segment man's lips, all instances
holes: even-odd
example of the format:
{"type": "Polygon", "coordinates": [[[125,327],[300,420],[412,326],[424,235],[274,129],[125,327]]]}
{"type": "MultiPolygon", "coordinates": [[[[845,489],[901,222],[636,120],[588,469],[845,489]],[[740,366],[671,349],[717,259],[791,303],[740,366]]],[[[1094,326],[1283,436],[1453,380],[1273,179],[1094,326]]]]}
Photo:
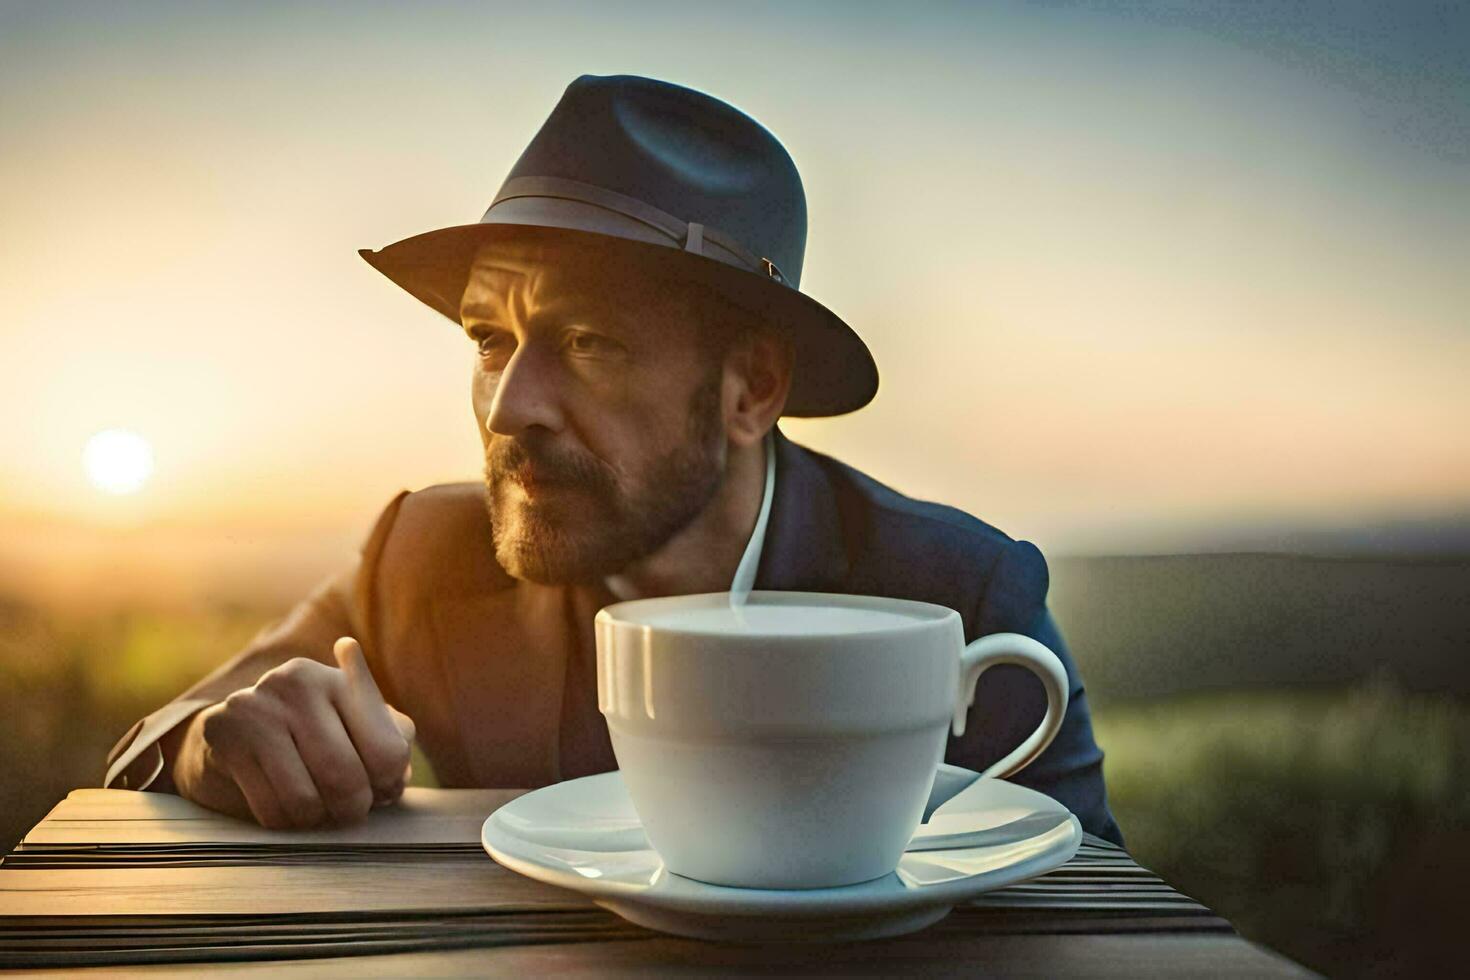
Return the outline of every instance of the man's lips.
{"type": "Polygon", "coordinates": [[[549,479],[543,471],[538,471],[532,466],[510,474],[511,481],[519,485],[528,492],[538,493],[569,486],[568,482],[564,480],[549,479]]]}

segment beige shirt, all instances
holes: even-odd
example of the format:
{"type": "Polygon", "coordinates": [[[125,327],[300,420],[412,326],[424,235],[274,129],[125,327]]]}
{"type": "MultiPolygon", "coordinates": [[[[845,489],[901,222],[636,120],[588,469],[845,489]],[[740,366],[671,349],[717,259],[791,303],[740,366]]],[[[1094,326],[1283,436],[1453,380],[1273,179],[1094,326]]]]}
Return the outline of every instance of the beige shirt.
{"type": "MultiPolygon", "coordinates": [[[[175,700],[137,722],[110,752],[104,787],[146,789],[155,783],[165,764],[158,740],[198,711],[251,684],[265,671],[298,655],[332,663],[331,645],[341,634],[358,637],[387,700],[416,718],[420,745],[443,785],[531,787],[617,767],[596,701],[594,615],[604,604],[638,597],[630,582],[615,574],[598,587],[538,585],[509,578],[494,562],[478,485],[458,484],[397,496],[380,516],[356,564],[325,582],[278,623],[264,629],[245,650],[175,700]],[[393,591],[393,581],[423,582],[426,568],[441,582],[427,599],[410,588],[393,591]],[[485,539],[485,549],[464,549],[465,540],[485,539]],[[424,500],[404,514],[404,502],[410,495],[424,500]]],[[[763,550],[775,483],[774,434],[766,434],[764,495],[755,525],[732,581],[731,592],[752,589],[763,550]]]]}

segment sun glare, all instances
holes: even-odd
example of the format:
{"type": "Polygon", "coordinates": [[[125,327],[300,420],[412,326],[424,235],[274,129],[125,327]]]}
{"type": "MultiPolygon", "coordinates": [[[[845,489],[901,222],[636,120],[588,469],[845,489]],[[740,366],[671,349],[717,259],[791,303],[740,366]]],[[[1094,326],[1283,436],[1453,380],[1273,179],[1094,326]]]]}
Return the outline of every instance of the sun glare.
{"type": "Polygon", "coordinates": [[[129,494],[141,489],[153,472],[153,451],[148,441],[135,432],[119,429],[110,429],[98,432],[89,438],[83,451],[83,463],[87,476],[94,486],[103,491],[114,494],[129,494]]]}

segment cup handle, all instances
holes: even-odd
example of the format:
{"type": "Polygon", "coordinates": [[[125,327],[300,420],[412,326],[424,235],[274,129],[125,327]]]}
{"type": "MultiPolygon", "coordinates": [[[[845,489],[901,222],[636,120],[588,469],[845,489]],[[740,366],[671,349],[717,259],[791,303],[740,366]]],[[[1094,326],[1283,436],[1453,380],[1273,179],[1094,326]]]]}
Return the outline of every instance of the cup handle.
{"type": "Polygon", "coordinates": [[[1065,668],[1053,652],[1037,640],[1019,633],[995,633],[979,638],[965,647],[960,656],[960,681],[952,728],[953,736],[958,737],[964,734],[968,710],[973,704],[978,678],[985,670],[998,664],[1012,664],[1028,668],[1041,680],[1047,696],[1047,712],[1040,726],[1014,750],[982,772],[981,777],[1003,778],[1022,769],[1043,752],[1060,730],[1069,700],[1069,686],[1065,668]]]}

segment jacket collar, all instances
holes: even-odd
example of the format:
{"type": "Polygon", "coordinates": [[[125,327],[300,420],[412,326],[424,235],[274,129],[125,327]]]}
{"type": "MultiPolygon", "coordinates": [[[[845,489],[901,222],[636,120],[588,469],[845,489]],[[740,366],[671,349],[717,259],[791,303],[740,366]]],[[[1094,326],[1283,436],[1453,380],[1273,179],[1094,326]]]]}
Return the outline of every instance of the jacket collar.
{"type": "Polygon", "coordinates": [[[776,468],[772,505],[754,588],[765,590],[842,592],[849,566],[836,490],[821,461],[826,458],[791,441],[774,425],[776,468]]]}

